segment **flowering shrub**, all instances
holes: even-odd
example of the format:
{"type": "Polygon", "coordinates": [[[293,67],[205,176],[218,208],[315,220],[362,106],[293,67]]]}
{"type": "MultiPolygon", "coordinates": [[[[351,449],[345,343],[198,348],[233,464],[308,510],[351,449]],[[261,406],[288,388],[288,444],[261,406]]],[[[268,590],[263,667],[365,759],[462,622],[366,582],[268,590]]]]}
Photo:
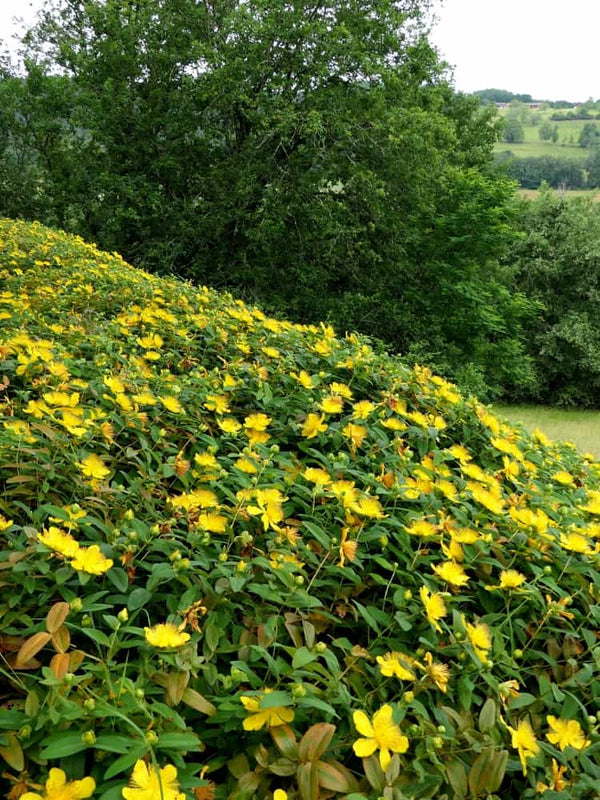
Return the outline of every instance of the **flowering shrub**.
{"type": "Polygon", "coordinates": [[[228,296],[148,275],[81,241],[36,225],[0,222],[0,651],[0,755],[7,798],[117,800],[211,798],[295,800],[389,798],[597,798],[600,743],[596,713],[600,696],[600,466],[592,457],[509,426],[422,367],[409,370],[354,336],[338,339],[327,326],[305,327],[270,319],[228,296]]]}

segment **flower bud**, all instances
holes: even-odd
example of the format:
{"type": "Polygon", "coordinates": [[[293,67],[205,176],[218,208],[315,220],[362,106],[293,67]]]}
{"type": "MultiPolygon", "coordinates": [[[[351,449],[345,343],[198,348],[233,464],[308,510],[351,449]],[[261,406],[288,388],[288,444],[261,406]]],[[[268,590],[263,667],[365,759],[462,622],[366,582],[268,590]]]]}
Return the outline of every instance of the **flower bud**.
{"type": "Polygon", "coordinates": [[[128,621],[129,617],[127,608],[122,608],[117,615],[118,620],[122,623],[124,623],[128,621]]]}
{"type": "Polygon", "coordinates": [[[95,709],[96,705],[96,701],[92,698],[87,698],[89,699],[86,699],[83,705],[85,710],[89,712],[93,711],[95,709]]]}
{"type": "Polygon", "coordinates": [[[81,598],[75,597],[70,601],[69,606],[72,611],[76,612],[80,612],[83,607],[83,602],[81,598]]]}
{"type": "Polygon", "coordinates": [[[316,643],[315,648],[316,652],[319,653],[324,653],[327,649],[327,644],[321,641],[316,643]]]}
{"type": "Polygon", "coordinates": [[[151,746],[155,745],[158,741],[158,736],[155,731],[151,730],[150,730],[146,732],[145,737],[146,742],[151,746]]]}
{"type": "Polygon", "coordinates": [[[85,744],[89,746],[95,744],[96,740],[96,736],[93,730],[89,730],[82,733],[81,737],[81,741],[85,744]]]}

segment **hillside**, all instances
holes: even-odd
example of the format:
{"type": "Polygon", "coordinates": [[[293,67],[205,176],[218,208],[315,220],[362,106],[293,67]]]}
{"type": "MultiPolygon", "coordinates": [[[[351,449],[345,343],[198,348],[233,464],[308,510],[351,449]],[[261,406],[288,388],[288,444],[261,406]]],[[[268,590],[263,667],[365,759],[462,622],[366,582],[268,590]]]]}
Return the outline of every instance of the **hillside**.
{"type": "Polygon", "coordinates": [[[596,797],[600,771],[597,711],[600,694],[600,463],[572,448],[510,426],[422,366],[409,369],[353,334],[339,339],[329,326],[302,326],[274,319],[223,293],[149,275],[73,237],[31,223],[0,221],[0,504],[1,668],[0,747],[5,796],[17,786],[22,800],[69,798],[293,800],[392,798],[534,797],[534,789],[552,799],[596,797]]]}

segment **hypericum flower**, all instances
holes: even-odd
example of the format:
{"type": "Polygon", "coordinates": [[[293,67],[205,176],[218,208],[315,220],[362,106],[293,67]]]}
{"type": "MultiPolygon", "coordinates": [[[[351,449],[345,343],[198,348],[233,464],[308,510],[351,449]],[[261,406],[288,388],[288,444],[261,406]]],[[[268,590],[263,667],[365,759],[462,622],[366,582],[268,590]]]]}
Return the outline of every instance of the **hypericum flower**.
{"type": "Polygon", "coordinates": [[[220,415],[230,412],[228,397],[225,395],[218,395],[208,394],[203,405],[209,410],[211,410],[220,415]]]}
{"type": "Polygon", "coordinates": [[[364,400],[353,404],[353,416],[362,419],[367,419],[371,413],[375,409],[375,405],[369,401],[364,400]]]}
{"type": "Polygon", "coordinates": [[[349,530],[347,527],[343,527],[341,533],[341,538],[339,551],[340,555],[340,559],[338,563],[338,567],[344,567],[346,560],[353,562],[355,559],[358,546],[358,541],[348,539],[349,530]]]}
{"type": "Polygon", "coordinates": [[[447,609],[444,600],[441,594],[436,592],[431,593],[427,587],[422,586],[419,591],[420,597],[423,604],[428,621],[432,624],[437,631],[441,633],[442,631],[438,621],[447,615],[447,609]]]}
{"type": "Polygon", "coordinates": [[[288,800],[288,793],[281,789],[276,789],[273,795],[273,800],[288,800]]]}
{"type": "Polygon", "coordinates": [[[303,474],[304,478],[308,481],[317,485],[323,486],[331,482],[331,477],[326,470],[319,468],[311,468],[306,469],[303,474]]]}
{"type": "Polygon", "coordinates": [[[552,759],[551,776],[551,780],[550,784],[546,784],[541,781],[538,781],[535,788],[537,793],[542,793],[548,790],[552,790],[556,792],[561,792],[569,786],[570,782],[564,779],[563,776],[567,769],[567,767],[563,765],[559,765],[555,758],[552,759]]]}
{"type": "Polygon", "coordinates": [[[474,625],[470,623],[465,623],[467,635],[477,657],[482,663],[487,660],[489,651],[492,645],[490,632],[488,626],[483,623],[477,623],[474,625]]]}
{"type": "Polygon", "coordinates": [[[36,792],[27,792],[20,796],[20,800],[84,800],[92,795],[96,787],[95,780],[91,777],[86,777],[80,780],[72,781],[67,782],[67,778],[65,773],[62,769],[56,768],[51,768],[45,786],[44,793],[40,794],[36,792]]]}
{"type": "Polygon", "coordinates": [[[302,369],[300,373],[291,372],[290,375],[301,384],[304,388],[311,389],[313,388],[312,379],[309,373],[305,370],[302,369]]]}
{"type": "Polygon", "coordinates": [[[336,414],[341,413],[344,401],[342,397],[337,395],[324,397],[319,406],[320,409],[326,413],[331,414],[336,414]]]}
{"type": "Polygon", "coordinates": [[[353,716],[354,724],[357,730],[363,737],[354,742],[353,747],[355,754],[361,758],[367,758],[378,750],[380,751],[379,758],[381,768],[385,771],[389,765],[392,758],[391,753],[405,753],[409,748],[409,739],[403,735],[398,725],[393,722],[393,709],[389,704],[385,704],[375,713],[371,722],[364,711],[354,711],[353,716]]]}
{"type": "Polygon", "coordinates": [[[0,514],[0,532],[2,532],[8,530],[13,524],[13,520],[7,520],[4,516],[0,514]]]}
{"type": "Polygon", "coordinates": [[[113,560],[106,557],[97,545],[93,545],[89,547],[80,547],[70,562],[70,564],[75,570],[89,574],[96,575],[101,575],[108,571],[113,565],[113,560]]]}
{"type": "Polygon", "coordinates": [[[551,476],[553,480],[561,484],[568,486],[575,487],[575,482],[573,476],[566,471],[562,470],[555,473],[551,476]]]}
{"type": "Polygon", "coordinates": [[[244,421],[244,427],[249,430],[261,431],[265,431],[272,420],[272,418],[261,412],[257,413],[254,413],[247,416],[244,421]]]}
{"type": "Polygon", "coordinates": [[[547,721],[552,731],[545,736],[551,743],[556,745],[563,751],[569,746],[579,750],[583,749],[591,744],[591,740],[587,740],[578,720],[565,720],[549,715],[547,721]]]}
{"type": "Polygon", "coordinates": [[[324,421],[325,417],[324,414],[309,413],[304,423],[301,431],[303,436],[308,439],[315,438],[318,434],[327,431],[328,426],[324,421]]]}
{"type": "Polygon", "coordinates": [[[511,734],[511,743],[513,748],[517,749],[519,758],[522,766],[523,774],[527,776],[527,760],[536,756],[541,751],[529,721],[523,719],[518,722],[516,730],[507,724],[508,729],[511,734]]]}
{"type": "Polygon", "coordinates": [[[591,553],[593,549],[588,539],[581,534],[574,532],[570,532],[568,533],[561,533],[559,540],[561,547],[572,552],[587,554],[591,553]]]}
{"type": "Polygon", "coordinates": [[[505,504],[503,499],[496,494],[487,490],[481,486],[470,482],[467,487],[471,492],[474,499],[494,514],[500,515],[504,512],[505,504]]]}
{"type": "Polygon", "coordinates": [[[78,542],[68,533],[54,526],[50,526],[47,530],[37,534],[38,540],[43,544],[54,551],[68,558],[74,557],[80,549],[78,542]]]}
{"type": "Polygon", "coordinates": [[[177,777],[177,770],[174,765],[168,764],[158,770],[153,765],[149,765],[139,759],[134,766],[128,787],[121,789],[124,800],[185,800],[185,794],[180,792],[177,777]]]}
{"type": "Polygon", "coordinates": [[[204,530],[216,533],[225,533],[227,526],[227,518],[217,512],[213,511],[214,512],[201,513],[199,516],[196,524],[204,530]]]}
{"type": "Polygon", "coordinates": [[[381,656],[377,656],[376,660],[380,667],[381,674],[386,677],[396,677],[401,680],[415,680],[415,674],[410,667],[414,660],[409,656],[399,652],[393,651],[381,656]]]}
{"type": "Polygon", "coordinates": [[[241,430],[242,426],[239,422],[232,417],[227,417],[223,419],[216,420],[218,425],[222,431],[228,434],[234,435],[241,430]]]}
{"type": "Polygon", "coordinates": [[[190,634],[180,630],[174,623],[159,623],[150,628],[144,628],[144,633],[146,641],[151,645],[158,648],[173,649],[183,646],[190,638],[190,634]]]}
{"type": "Polygon", "coordinates": [[[499,588],[504,589],[515,589],[521,586],[526,580],[525,576],[521,573],[513,569],[501,571],[499,588]]]}
{"type": "MultiPolygon", "coordinates": [[[[294,712],[292,708],[283,706],[276,706],[262,709],[260,708],[261,696],[253,696],[241,695],[240,700],[245,709],[251,714],[243,720],[243,730],[252,731],[260,730],[264,725],[268,728],[275,727],[291,722],[294,718],[294,712]]],[[[270,693],[274,690],[268,688],[263,691],[262,696],[270,693]]]]}
{"type": "Polygon", "coordinates": [[[350,507],[352,511],[362,516],[380,519],[384,517],[383,509],[378,499],[370,496],[364,496],[358,498],[351,503],[350,507]]]}
{"type": "Polygon", "coordinates": [[[463,464],[467,463],[469,461],[473,459],[467,448],[462,445],[454,445],[447,450],[452,456],[463,464]]]}
{"type": "Polygon", "coordinates": [[[249,505],[247,508],[248,513],[254,516],[260,515],[265,532],[270,527],[277,531],[279,530],[278,524],[284,519],[283,503],[286,499],[278,489],[257,489],[254,493],[256,501],[256,505],[249,505]]]}
{"type": "Polygon", "coordinates": [[[446,694],[450,676],[450,670],[448,666],[442,663],[433,661],[433,657],[430,652],[426,652],[424,657],[426,664],[425,666],[418,664],[418,665],[433,681],[439,690],[446,694]]]}
{"type": "Polygon", "coordinates": [[[423,519],[413,521],[410,525],[405,527],[407,533],[425,538],[431,537],[437,535],[439,531],[438,526],[423,519]]]}
{"type": "Polygon", "coordinates": [[[469,579],[462,567],[454,562],[444,562],[439,565],[434,565],[433,570],[440,579],[454,586],[461,587],[467,584],[469,579]]]}
{"type": "Polygon", "coordinates": [[[77,465],[85,476],[94,480],[102,480],[110,474],[110,469],[106,467],[101,458],[95,454],[91,454],[78,463],[77,461],[77,465]]]}
{"type": "Polygon", "coordinates": [[[361,447],[364,440],[368,434],[368,430],[363,426],[353,423],[349,423],[343,428],[342,433],[350,439],[353,452],[359,447],[361,447]]]}
{"type": "Polygon", "coordinates": [[[159,396],[159,398],[165,408],[172,413],[179,414],[185,412],[180,402],[176,397],[172,396],[159,396]]]}

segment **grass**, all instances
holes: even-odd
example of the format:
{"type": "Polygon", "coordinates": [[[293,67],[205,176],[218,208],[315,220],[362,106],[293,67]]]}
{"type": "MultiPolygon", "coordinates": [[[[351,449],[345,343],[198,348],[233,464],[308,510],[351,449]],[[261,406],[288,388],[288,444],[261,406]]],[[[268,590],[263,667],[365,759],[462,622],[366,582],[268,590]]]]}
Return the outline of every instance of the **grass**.
{"type": "Polygon", "coordinates": [[[521,422],[527,430],[532,431],[537,427],[553,440],[573,441],[582,452],[589,452],[600,460],[600,412],[588,410],[569,410],[539,406],[496,406],[495,411],[500,415],[505,417],[511,422],[521,422]]]}
{"type": "MultiPolygon", "coordinates": [[[[600,202],[600,190],[596,189],[571,189],[559,191],[556,189],[556,193],[565,198],[585,197],[593,199],[596,202],[600,202]]],[[[540,190],[538,189],[527,189],[521,188],[517,190],[519,195],[523,198],[531,200],[535,200],[539,196],[540,190]]]]}
{"type": "MultiPolygon", "coordinates": [[[[518,158],[550,156],[567,159],[586,159],[590,154],[590,149],[576,146],[563,145],[559,143],[548,142],[532,139],[533,140],[519,143],[498,142],[495,146],[495,152],[500,153],[510,151],[518,158]]],[[[533,129],[533,130],[537,137],[537,129],[533,129]]]]}

